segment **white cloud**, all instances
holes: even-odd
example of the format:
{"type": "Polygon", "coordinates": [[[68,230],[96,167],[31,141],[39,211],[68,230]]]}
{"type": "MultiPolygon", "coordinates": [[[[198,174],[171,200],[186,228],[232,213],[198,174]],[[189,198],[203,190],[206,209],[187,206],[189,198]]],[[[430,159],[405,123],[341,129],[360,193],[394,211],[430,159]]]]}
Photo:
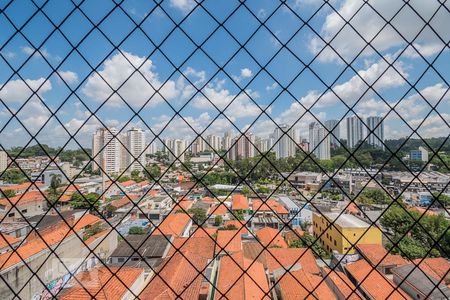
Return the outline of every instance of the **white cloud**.
{"type": "MultiPolygon", "coordinates": [[[[379,91],[396,87],[403,85],[405,81],[402,77],[407,78],[408,76],[407,72],[405,71],[402,63],[398,62],[394,64],[395,69],[383,60],[381,60],[367,68],[368,69],[358,71],[358,75],[355,75],[345,82],[332,87],[333,91],[329,91],[323,94],[315,90],[309,91],[307,95],[301,98],[299,101],[309,108],[313,103],[315,108],[330,106],[339,103],[341,103],[339,99],[350,105],[361,98],[360,102],[371,99],[373,95],[373,91],[368,87],[371,86],[374,90],[379,91]],[[314,104],[319,97],[321,99],[315,104],[314,104]]],[[[390,58],[386,57],[386,61],[390,62],[390,58]]]]}
{"type": "Polygon", "coordinates": [[[78,77],[77,73],[70,71],[57,71],[59,75],[58,78],[58,79],[61,84],[63,79],[67,84],[75,83],[78,82],[78,77]],[[62,77],[62,81],[61,79],[62,77]]]}
{"type": "Polygon", "coordinates": [[[51,54],[44,48],[39,49],[39,51],[38,51],[34,48],[27,46],[21,48],[22,52],[29,56],[32,55],[33,55],[34,58],[38,58],[42,57],[49,58],[51,57],[51,54]]]}
{"type": "MultiPolygon", "coordinates": [[[[331,41],[331,47],[337,51],[347,61],[351,60],[366,44],[359,34],[367,41],[373,40],[370,44],[378,51],[384,51],[392,48],[407,45],[402,36],[408,41],[412,41],[418,34],[415,44],[422,49],[422,55],[433,55],[445,46],[432,30],[428,28],[420,32],[424,24],[421,17],[427,22],[439,7],[438,1],[428,1],[416,0],[407,2],[413,9],[405,5],[398,14],[396,14],[405,2],[401,0],[377,0],[369,1],[372,8],[362,0],[344,0],[340,6],[337,13],[333,11],[327,15],[326,19],[321,29],[321,35],[327,43],[331,41]],[[347,20],[358,32],[344,24],[347,20]],[[391,20],[391,25],[385,26],[386,22],[382,19],[391,20]],[[373,9],[375,9],[383,18],[378,15],[373,9]]],[[[442,7],[439,12],[434,16],[430,23],[444,41],[448,41],[450,37],[450,32],[444,28],[450,28],[450,18],[448,12],[442,7]]],[[[311,39],[310,48],[315,55],[326,45],[317,36],[311,39]]],[[[338,60],[337,54],[328,47],[318,59],[325,61],[331,61],[338,60]]],[[[370,55],[375,52],[369,46],[363,55],[370,55]]],[[[446,6],[450,7],[447,2],[446,6]]]]}
{"type": "Polygon", "coordinates": [[[86,85],[82,89],[83,93],[95,101],[102,102],[108,99],[106,105],[118,107],[125,105],[123,100],[135,107],[141,107],[151,98],[146,107],[154,106],[163,101],[162,95],[166,100],[170,100],[178,96],[179,92],[174,81],[170,80],[163,85],[154,69],[152,61],[127,52],[122,51],[123,55],[121,53],[117,53],[113,56],[105,61],[101,70],[88,78],[86,85]],[[117,89],[117,94],[112,91],[117,89]],[[155,90],[159,90],[159,95],[155,90]],[[134,70],[138,67],[138,71],[134,70]]]}
{"type": "Polygon", "coordinates": [[[240,82],[242,79],[252,77],[253,75],[253,73],[251,69],[247,68],[243,68],[242,70],[241,68],[240,75],[238,76],[232,76],[232,77],[236,82],[240,82]]]}
{"type": "Polygon", "coordinates": [[[175,8],[180,10],[184,13],[188,13],[189,12],[196,6],[196,2],[193,0],[170,0],[170,5],[175,8]]]}
{"type": "Polygon", "coordinates": [[[278,87],[278,83],[276,82],[275,82],[272,84],[265,87],[266,91],[271,91],[277,88],[278,87]]]}
{"type": "Polygon", "coordinates": [[[19,79],[15,80],[8,81],[6,84],[0,85],[0,98],[7,103],[9,102],[22,103],[28,99],[35,93],[40,96],[44,93],[52,89],[51,82],[42,77],[35,80],[31,79],[27,79],[24,81],[19,79]]]}

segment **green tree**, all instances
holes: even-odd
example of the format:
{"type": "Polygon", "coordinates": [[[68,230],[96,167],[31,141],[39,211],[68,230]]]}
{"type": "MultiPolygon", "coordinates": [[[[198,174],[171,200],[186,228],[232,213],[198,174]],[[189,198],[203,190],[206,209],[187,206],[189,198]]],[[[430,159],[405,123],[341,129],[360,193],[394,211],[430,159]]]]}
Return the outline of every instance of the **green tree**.
{"type": "Polygon", "coordinates": [[[84,195],[79,194],[81,193],[76,192],[72,194],[70,202],[71,206],[75,209],[89,209],[93,210],[94,208],[98,210],[98,209],[100,205],[99,195],[95,193],[91,193],[84,195]]]}
{"type": "Polygon", "coordinates": [[[437,199],[437,201],[435,200],[434,203],[437,206],[442,207],[442,206],[446,207],[450,205],[450,196],[446,196],[448,195],[441,193],[440,195],[438,192],[434,192],[433,195],[434,199],[436,199],[437,199]]]}
{"type": "Polygon", "coordinates": [[[220,226],[223,222],[223,217],[221,215],[217,215],[214,220],[214,225],[216,226],[220,226]]]}
{"type": "Polygon", "coordinates": [[[24,172],[17,168],[11,168],[6,170],[5,170],[3,174],[1,175],[0,179],[6,182],[13,184],[20,184],[26,182],[27,180],[26,174],[24,172]]]}
{"type": "Polygon", "coordinates": [[[58,201],[58,198],[59,200],[61,194],[58,190],[58,189],[61,185],[61,176],[59,175],[54,174],[52,175],[51,176],[51,181],[48,190],[47,200],[49,205],[51,205],[58,201]]]}
{"type": "Polygon", "coordinates": [[[144,174],[149,180],[153,180],[158,179],[161,175],[161,171],[160,167],[156,164],[152,164],[147,166],[146,166],[144,170],[144,174]]]}
{"type": "Polygon", "coordinates": [[[243,210],[236,210],[234,213],[236,219],[240,221],[246,220],[245,219],[245,211],[243,210]]]}
{"type": "Polygon", "coordinates": [[[132,226],[134,227],[130,227],[128,233],[131,234],[135,234],[140,235],[145,234],[145,230],[141,227],[137,226],[132,226]]]}
{"type": "Polygon", "coordinates": [[[292,241],[289,246],[291,248],[311,248],[315,257],[328,258],[330,257],[330,255],[320,244],[319,240],[316,241],[316,238],[311,235],[307,233],[305,233],[300,239],[292,241]]]}
{"type": "Polygon", "coordinates": [[[390,203],[391,199],[386,193],[384,190],[380,189],[372,189],[368,190],[365,190],[362,194],[366,197],[370,199],[376,204],[386,204],[390,203]]]}
{"type": "Polygon", "coordinates": [[[10,198],[16,196],[16,194],[14,190],[0,190],[0,199],[7,198],[5,197],[10,198]]]}
{"type": "Polygon", "coordinates": [[[197,225],[200,225],[204,223],[204,221],[206,221],[208,217],[207,218],[206,210],[201,208],[192,208],[188,210],[188,213],[192,215],[193,222],[197,225]]]}

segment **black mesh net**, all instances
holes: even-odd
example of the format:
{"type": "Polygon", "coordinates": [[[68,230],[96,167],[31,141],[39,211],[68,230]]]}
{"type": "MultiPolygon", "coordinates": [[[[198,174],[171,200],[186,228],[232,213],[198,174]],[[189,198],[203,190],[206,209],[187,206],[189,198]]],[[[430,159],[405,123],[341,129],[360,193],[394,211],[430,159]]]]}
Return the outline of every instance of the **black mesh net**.
{"type": "Polygon", "coordinates": [[[352,0],[239,1],[187,0],[137,1],[14,0],[0,3],[0,299],[448,299],[450,295],[449,171],[450,151],[449,34],[450,6],[447,1],[372,1],[352,0]]]}

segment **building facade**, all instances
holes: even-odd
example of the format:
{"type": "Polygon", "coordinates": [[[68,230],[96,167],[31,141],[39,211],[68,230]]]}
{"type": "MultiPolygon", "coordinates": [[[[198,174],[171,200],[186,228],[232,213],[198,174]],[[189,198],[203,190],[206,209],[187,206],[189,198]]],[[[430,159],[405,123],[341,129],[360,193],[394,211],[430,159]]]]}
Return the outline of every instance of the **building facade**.
{"type": "Polygon", "coordinates": [[[340,125],[339,120],[326,120],[324,124],[326,129],[331,133],[330,136],[330,143],[331,147],[339,147],[340,145],[340,141],[339,143],[340,137],[340,125]]]}
{"type": "Polygon", "coordinates": [[[351,116],[346,119],[347,131],[347,146],[350,148],[354,148],[359,142],[363,140],[363,123],[358,116],[351,116]]]}
{"type": "Polygon", "coordinates": [[[383,117],[372,116],[367,118],[367,122],[366,123],[368,131],[368,136],[367,140],[368,144],[374,147],[374,148],[378,148],[384,150],[385,146],[384,145],[384,128],[383,117]]]}
{"type": "Polygon", "coordinates": [[[7,153],[4,151],[0,151],[0,172],[2,172],[7,169],[7,153]]]}
{"type": "Polygon", "coordinates": [[[309,125],[309,148],[319,160],[326,160],[330,159],[330,136],[325,128],[317,122],[314,122],[309,125]]]}

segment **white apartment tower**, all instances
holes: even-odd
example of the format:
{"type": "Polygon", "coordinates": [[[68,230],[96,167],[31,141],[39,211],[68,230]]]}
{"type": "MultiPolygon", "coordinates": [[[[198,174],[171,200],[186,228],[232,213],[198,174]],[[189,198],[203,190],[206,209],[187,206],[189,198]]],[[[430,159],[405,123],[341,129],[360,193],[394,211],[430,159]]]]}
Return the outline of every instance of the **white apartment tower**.
{"type": "Polygon", "coordinates": [[[327,130],[323,126],[316,122],[314,122],[309,124],[309,148],[313,153],[319,160],[326,160],[330,159],[330,137],[327,130]]]}
{"type": "Polygon", "coordinates": [[[127,148],[125,151],[127,171],[131,172],[132,171],[142,171],[145,164],[145,135],[144,131],[139,128],[135,128],[133,127],[127,132],[126,137],[126,142],[127,148]]]}
{"type": "Polygon", "coordinates": [[[104,128],[100,128],[94,133],[92,141],[92,154],[95,162],[92,163],[92,168],[94,171],[99,169],[99,165],[103,171],[109,174],[116,174],[120,172],[122,158],[121,153],[121,148],[119,140],[117,136],[118,132],[116,128],[112,128],[108,130],[104,128]]]}
{"type": "Polygon", "coordinates": [[[368,138],[367,140],[368,144],[376,148],[379,148],[383,150],[385,149],[384,144],[384,127],[383,118],[381,117],[373,116],[367,118],[367,122],[368,138]]]}
{"type": "Polygon", "coordinates": [[[333,134],[331,135],[330,133],[330,142],[331,146],[336,147],[340,147],[339,138],[340,140],[340,125],[339,120],[326,120],[324,124],[327,130],[333,134]]]}
{"type": "Polygon", "coordinates": [[[206,151],[207,149],[207,144],[204,139],[200,136],[198,136],[192,144],[191,147],[191,152],[194,154],[200,153],[206,151]]]}
{"type": "Polygon", "coordinates": [[[277,159],[281,158],[285,158],[295,156],[296,148],[297,150],[296,144],[298,141],[298,134],[296,134],[296,130],[292,127],[291,129],[287,124],[283,124],[276,127],[273,134],[273,138],[275,143],[276,143],[274,149],[277,159]]]}
{"type": "Polygon", "coordinates": [[[214,135],[209,135],[208,134],[207,139],[209,146],[208,145],[208,150],[213,151],[217,151],[222,149],[222,141],[220,136],[214,135]]]}
{"type": "Polygon", "coordinates": [[[232,133],[229,131],[228,131],[224,133],[224,136],[222,140],[222,149],[226,150],[227,152],[230,148],[232,143],[232,133]]]}
{"type": "Polygon", "coordinates": [[[6,170],[7,168],[7,163],[8,165],[7,158],[7,153],[4,151],[0,151],[0,172],[2,172],[6,170]]]}
{"type": "Polygon", "coordinates": [[[185,151],[187,147],[187,143],[185,140],[175,139],[167,139],[166,141],[165,139],[166,147],[170,150],[169,153],[169,160],[171,161],[184,162],[185,158],[185,151]]]}
{"type": "Polygon", "coordinates": [[[241,159],[250,158],[255,156],[255,137],[254,135],[250,133],[245,133],[247,134],[242,134],[238,137],[235,137],[232,141],[232,145],[229,152],[228,153],[228,157],[233,160],[237,160],[241,159]]]}
{"type": "Polygon", "coordinates": [[[349,116],[346,120],[347,126],[347,146],[350,148],[354,148],[359,142],[363,140],[363,122],[355,115],[350,117],[349,116]]]}

